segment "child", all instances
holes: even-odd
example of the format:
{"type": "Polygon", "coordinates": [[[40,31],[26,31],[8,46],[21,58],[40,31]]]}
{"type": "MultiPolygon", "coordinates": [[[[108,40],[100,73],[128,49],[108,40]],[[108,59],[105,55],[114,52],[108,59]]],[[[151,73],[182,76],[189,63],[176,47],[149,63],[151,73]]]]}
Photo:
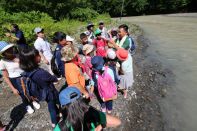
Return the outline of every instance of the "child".
{"type": "Polygon", "coordinates": [[[76,48],[73,46],[67,46],[63,47],[61,51],[62,57],[62,59],[61,60],[65,62],[64,68],[65,66],[65,71],[67,71],[67,73],[65,73],[66,81],[69,87],[70,86],[76,86],[81,92],[82,93],[84,94],[86,98],[89,98],[89,94],[88,93],[85,89],[85,77],[84,77],[82,72],[78,66],[78,55],[77,57],[78,52],[77,48],[76,48]]]}
{"type": "Polygon", "coordinates": [[[80,36],[81,43],[78,48],[79,50],[79,54],[84,55],[82,49],[83,51],[83,46],[87,44],[91,44],[92,43],[88,42],[88,38],[86,34],[85,33],[81,33],[80,36]]]}
{"type": "Polygon", "coordinates": [[[48,108],[50,115],[52,123],[52,128],[53,126],[54,128],[58,121],[57,120],[58,109],[56,105],[57,102],[58,104],[58,92],[54,86],[53,83],[58,81],[56,77],[47,72],[46,70],[39,68],[39,63],[41,59],[40,54],[39,56],[39,51],[34,48],[30,47],[27,49],[25,49],[21,51],[19,55],[20,63],[20,67],[25,71],[23,75],[26,76],[30,76],[28,75],[32,74],[30,78],[33,82],[35,82],[40,88],[36,91],[41,95],[37,96],[34,96],[40,101],[46,101],[48,105],[48,108]],[[34,72],[33,74],[31,73],[34,72]]]}
{"type": "Polygon", "coordinates": [[[95,53],[94,52],[94,46],[92,45],[87,44],[83,46],[83,51],[85,55],[85,59],[86,59],[84,64],[85,66],[84,71],[85,77],[86,75],[87,87],[86,85],[87,89],[91,92],[89,93],[92,94],[94,89],[94,84],[92,80],[92,67],[91,60],[95,53]]]}
{"type": "Polygon", "coordinates": [[[118,58],[121,61],[120,74],[121,72],[120,77],[120,82],[119,87],[124,89],[124,98],[127,98],[127,95],[128,89],[132,87],[134,81],[133,76],[133,64],[132,57],[127,50],[121,48],[117,50],[116,53],[116,54],[118,58]]]}
{"type": "Polygon", "coordinates": [[[94,24],[92,23],[88,23],[87,27],[87,31],[83,32],[87,35],[88,39],[88,42],[91,43],[92,43],[93,39],[95,38],[94,34],[93,30],[94,32],[94,24]]]}
{"type": "Polygon", "coordinates": [[[107,41],[101,37],[101,32],[102,34],[101,30],[97,29],[95,32],[96,37],[93,42],[94,46],[95,44],[96,50],[96,55],[98,56],[105,57],[106,55],[107,41]]]}
{"type": "MultiPolygon", "coordinates": [[[[114,80],[114,76],[113,72],[110,68],[106,67],[104,67],[104,61],[102,57],[98,56],[94,56],[91,61],[93,67],[93,71],[92,75],[95,85],[95,95],[96,95],[98,100],[101,105],[101,110],[102,112],[106,112],[107,109],[107,113],[109,113],[110,114],[112,110],[113,102],[112,100],[116,98],[117,96],[117,90],[115,86],[114,80]],[[101,76],[105,76],[107,75],[111,78],[107,78],[111,80],[106,81],[111,83],[104,83],[107,85],[114,85],[115,91],[116,89],[116,95],[115,93],[111,99],[106,99],[106,101],[103,95],[102,97],[100,91],[99,93],[100,87],[98,86],[105,82],[101,81],[98,81],[99,77],[101,76]],[[100,82],[102,83],[99,83],[100,82]]],[[[105,88],[106,93],[107,92],[113,93],[115,92],[110,92],[111,90],[111,88],[105,88]]]]}
{"type": "Polygon", "coordinates": [[[54,130],[55,131],[68,131],[66,130],[75,131],[101,131],[103,128],[108,127],[116,127],[120,125],[122,123],[121,122],[118,118],[108,115],[105,114],[99,111],[93,107],[86,104],[81,96],[81,94],[77,87],[68,87],[67,88],[61,91],[59,97],[60,103],[62,107],[63,120],[60,122],[58,124],[54,130]]]}
{"type": "Polygon", "coordinates": [[[0,69],[2,72],[3,76],[5,80],[5,81],[11,89],[14,94],[16,95],[20,95],[21,98],[23,102],[26,107],[27,112],[30,114],[31,114],[35,111],[34,110],[31,106],[31,103],[33,104],[34,108],[39,109],[40,107],[40,105],[35,101],[32,102],[29,98],[28,100],[27,94],[26,94],[23,92],[27,89],[23,89],[21,85],[21,73],[24,71],[19,68],[19,60],[16,54],[14,54],[14,45],[12,44],[8,44],[8,43],[4,41],[0,41],[0,53],[2,56],[3,57],[0,62],[0,69]]]}
{"type": "Polygon", "coordinates": [[[117,85],[119,85],[120,81],[118,75],[118,73],[116,67],[117,61],[118,61],[116,57],[116,52],[112,49],[108,49],[107,52],[106,65],[109,66],[110,70],[111,68],[114,74],[114,78],[117,85]]]}
{"type": "Polygon", "coordinates": [[[49,73],[53,75],[53,73],[51,69],[51,64],[50,64],[52,57],[52,52],[50,47],[50,43],[47,41],[45,39],[44,29],[39,27],[36,27],[34,30],[34,31],[37,36],[37,38],[34,44],[34,46],[39,52],[43,62],[47,65],[47,68],[45,68],[49,73]]]}

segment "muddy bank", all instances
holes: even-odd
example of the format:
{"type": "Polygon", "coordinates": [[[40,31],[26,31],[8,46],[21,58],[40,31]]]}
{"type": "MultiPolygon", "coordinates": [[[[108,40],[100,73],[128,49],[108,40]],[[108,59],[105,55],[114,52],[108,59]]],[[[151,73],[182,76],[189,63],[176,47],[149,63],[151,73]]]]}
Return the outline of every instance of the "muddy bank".
{"type": "MultiPolygon", "coordinates": [[[[136,53],[134,56],[134,77],[135,81],[132,90],[129,91],[128,98],[125,100],[120,92],[118,99],[114,103],[114,109],[113,114],[121,118],[122,124],[120,127],[114,129],[112,128],[105,130],[114,131],[140,131],[145,130],[147,131],[152,130],[161,131],[165,129],[165,125],[160,108],[159,103],[161,98],[166,96],[167,91],[171,84],[172,80],[172,72],[167,69],[163,69],[161,64],[158,60],[152,59],[147,55],[146,50],[149,46],[150,42],[142,36],[138,36],[138,45],[136,53]],[[136,92],[136,95],[132,92],[136,92]],[[171,78],[171,81],[168,79],[171,78]]],[[[39,130],[46,131],[52,130],[50,120],[49,114],[47,108],[47,104],[44,102],[41,103],[41,109],[37,110],[34,114],[30,115],[26,114],[22,107],[21,103],[20,98],[13,95],[8,87],[7,87],[4,82],[1,85],[2,88],[0,96],[0,118],[4,124],[7,124],[8,130],[25,131],[35,131],[39,130]]],[[[97,101],[93,100],[90,104],[98,108],[99,110],[99,105],[97,101]]],[[[57,87],[59,90],[65,81],[62,79],[57,87]]]]}

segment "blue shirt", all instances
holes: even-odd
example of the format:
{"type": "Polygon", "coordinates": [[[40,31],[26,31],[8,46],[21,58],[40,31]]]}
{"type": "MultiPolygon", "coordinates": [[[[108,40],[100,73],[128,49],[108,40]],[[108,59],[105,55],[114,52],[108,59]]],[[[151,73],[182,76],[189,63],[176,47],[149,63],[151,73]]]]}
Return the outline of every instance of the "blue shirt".
{"type": "Polygon", "coordinates": [[[17,30],[19,31],[16,31],[15,36],[20,40],[17,40],[17,45],[20,45],[18,46],[23,45],[27,45],[26,40],[22,31],[21,30],[17,30]]]}
{"type": "Polygon", "coordinates": [[[58,69],[59,69],[62,76],[65,77],[65,70],[64,65],[64,61],[61,60],[62,55],[61,54],[61,49],[64,47],[58,44],[56,47],[55,52],[55,57],[56,63],[58,67],[58,69]]]}

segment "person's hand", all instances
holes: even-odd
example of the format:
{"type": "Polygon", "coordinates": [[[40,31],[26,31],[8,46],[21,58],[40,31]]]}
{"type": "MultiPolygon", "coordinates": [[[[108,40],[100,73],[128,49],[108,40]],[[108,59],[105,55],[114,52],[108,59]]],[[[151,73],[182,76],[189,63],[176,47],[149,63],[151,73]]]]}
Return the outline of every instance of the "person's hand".
{"type": "Polygon", "coordinates": [[[10,33],[6,33],[4,34],[8,37],[11,37],[11,34],[10,33]]]}
{"type": "Polygon", "coordinates": [[[102,130],[102,126],[100,125],[98,125],[95,129],[95,131],[101,131],[102,130]]]}
{"type": "Polygon", "coordinates": [[[90,97],[88,92],[87,92],[82,95],[87,99],[90,97]]]}
{"type": "Polygon", "coordinates": [[[12,90],[15,95],[19,95],[19,93],[17,89],[14,89],[12,90]]]}
{"type": "Polygon", "coordinates": [[[111,38],[110,42],[112,45],[116,45],[115,41],[112,39],[111,38]]]}
{"type": "Polygon", "coordinates": [[[43,62],[48,65],[49,65],[49,61],[45,59],[44,58],[43,62]]]}

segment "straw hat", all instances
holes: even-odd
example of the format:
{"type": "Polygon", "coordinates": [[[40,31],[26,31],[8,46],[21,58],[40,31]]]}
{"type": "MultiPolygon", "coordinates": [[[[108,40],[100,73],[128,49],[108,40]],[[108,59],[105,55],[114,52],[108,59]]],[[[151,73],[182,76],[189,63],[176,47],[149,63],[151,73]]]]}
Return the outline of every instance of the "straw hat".
{"type": "Polygon", "coordinates": [[[84,54],[88,54],[93,51],[94,47],[95,46],[88,44],[86,44],[84,45],[82,51],[83,49],[84,54]]]}
{"type": "Polygon", "coordinates": [[[71,61],[78,53],[78,48],[77,48],[73,46],[65,46],[61,49],[61,54],[62,56],[61,60],[67,62],[67,61],[71,61]]]}

